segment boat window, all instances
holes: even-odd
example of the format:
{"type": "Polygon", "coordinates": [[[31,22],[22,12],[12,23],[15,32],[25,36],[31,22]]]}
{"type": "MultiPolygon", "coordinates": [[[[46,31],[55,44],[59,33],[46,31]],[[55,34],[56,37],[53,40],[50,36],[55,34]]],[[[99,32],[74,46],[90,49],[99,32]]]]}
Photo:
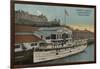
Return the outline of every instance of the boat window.
{"type": "Polygon", "coordinates": [[[61,41],[58,41],[58,43],[61,43],[61,41]]]}
{"type": "Polygon", "coordinates": [[[37,45],[37,43],[34,44],[37,45]]]}
{"type": "Polygon", "coordinates": [[[15,45],[15,48],[20,48],[20,45],[15,45]]]}
{"type": "Polygon", "coordinates": [[[65,41],[68,42],[68,40],[65,41]]]}
{"type": "Polygon", "coordinates": [[[44,43],[39,43],[40,46],[46,46],[48,44],[44,43]]]}
{"type": "Polygon", "coordinates": [[[31,43],[31,46],[36,46],[38,44],[36,43],[31,43]]]}
{"type": "Polygon", "coordinates": [[[25,44],[21,44],[23,50],[24,49],[25,51],[26,47],[23,45],[25,44]]]}
{"type": "Polygon", "coordinates": [[[47,38],[46,36],[46,39],[50,39],[49,35],[47,38]]]}
{"type": "Polygon", "coordinates": [[[41,35],[41,40],[43,37],[43,35],[41,35]]]}

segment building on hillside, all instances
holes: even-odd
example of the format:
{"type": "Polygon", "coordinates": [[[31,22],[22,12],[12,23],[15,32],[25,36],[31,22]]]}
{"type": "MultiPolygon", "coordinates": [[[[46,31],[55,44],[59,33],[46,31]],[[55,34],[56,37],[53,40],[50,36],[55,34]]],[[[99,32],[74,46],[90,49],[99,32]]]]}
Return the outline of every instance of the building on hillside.
{"type": "Polygon", "coordinates": [[[77,30],[73,30],[72,34],[73,32],[73,40],[80,39],[91,39],[92,38],[93,40],[94,36],[94,33],[87,30],[81,30],[75,29],[77,30]]]}
{"type": "Polygon", "coordinates": [[[47,17],[42,14],[37,16],[38,15],[34,15],[30,14],[29,13],[22,10],[18,10],[20,11],[15,11],[15,19],[21,19],[30,20],[34,22],[48,22],[48,21],[47,17]]]}
{"type": "Polygon", "coordinates": [[[15,11],[15,23],[18,24],[22,24],[23,26],[23,24],[27,25],[38,26],[60,26],[60,19],[55,19],[51,21],[50,22],[44,14],[39,15],[35,15],[29,14],[29,13],[22,10],[17,10],[19,11],[15,11]]]}

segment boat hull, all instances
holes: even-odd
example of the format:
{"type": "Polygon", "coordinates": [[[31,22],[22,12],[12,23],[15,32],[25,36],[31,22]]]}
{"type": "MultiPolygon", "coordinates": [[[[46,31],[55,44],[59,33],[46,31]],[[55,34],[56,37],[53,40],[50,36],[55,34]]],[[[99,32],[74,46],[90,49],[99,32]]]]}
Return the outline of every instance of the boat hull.
{"type": "Polygon", "coordinates": [[[32,57],[33,53],[32,55],[33,51],[34,50],[28,50],[26,51],[16,52],[14,56],[15,56],[14,60],[15,58],[15,63],[18,63],[25,62],[30,59],[32,59],[33,55],[32,57]]]}
{"type": "Polygon", "coordinates": [[[84,51],[87,46],[88,45],[81,45],[81,46],[69,48],[67,49],[61,49],[58,51],[55,50],[47,51],[35,52],[34,50],[33,55],[33,63],[35,63],[47,61],[61,58],[69,56],[80,52],[84,51]]]}

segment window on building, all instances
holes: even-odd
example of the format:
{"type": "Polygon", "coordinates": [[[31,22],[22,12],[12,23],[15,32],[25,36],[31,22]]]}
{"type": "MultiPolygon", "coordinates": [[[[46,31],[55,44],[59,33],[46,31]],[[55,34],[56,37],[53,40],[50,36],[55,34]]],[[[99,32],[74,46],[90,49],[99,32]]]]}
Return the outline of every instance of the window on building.
{"type": "Polygon", "coordinates": [[[64,33],[63,35],[62,33],[62,39],[68,38],[68,34],[64,33]]]}
{"type": "Polygon", "coordinates": [[[70,38],[72,38],[72,35],[70,33],[70,38]]]}
{"type": "Polygon", "coordinates": [[[56,34],[51,34],[51,39],[56,39],[56,34]]]}

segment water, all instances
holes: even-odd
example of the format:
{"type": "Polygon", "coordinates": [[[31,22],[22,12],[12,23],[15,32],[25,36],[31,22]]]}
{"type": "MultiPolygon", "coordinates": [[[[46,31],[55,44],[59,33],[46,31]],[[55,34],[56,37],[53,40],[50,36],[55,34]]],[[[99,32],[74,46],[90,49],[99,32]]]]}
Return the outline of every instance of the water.
{"type": "Polygon", "coordinates": [[[57,59],[55,60],[42,63],[38,63],[41,65],[45,65],[54,64],[62,64],[72,62],[77,62],[90,61],[94,61],[94,44],[90,44],[92,45],[88,45],[88,46],[83,52],[70,56],[65,57],[60,59],[57,59]]]}

